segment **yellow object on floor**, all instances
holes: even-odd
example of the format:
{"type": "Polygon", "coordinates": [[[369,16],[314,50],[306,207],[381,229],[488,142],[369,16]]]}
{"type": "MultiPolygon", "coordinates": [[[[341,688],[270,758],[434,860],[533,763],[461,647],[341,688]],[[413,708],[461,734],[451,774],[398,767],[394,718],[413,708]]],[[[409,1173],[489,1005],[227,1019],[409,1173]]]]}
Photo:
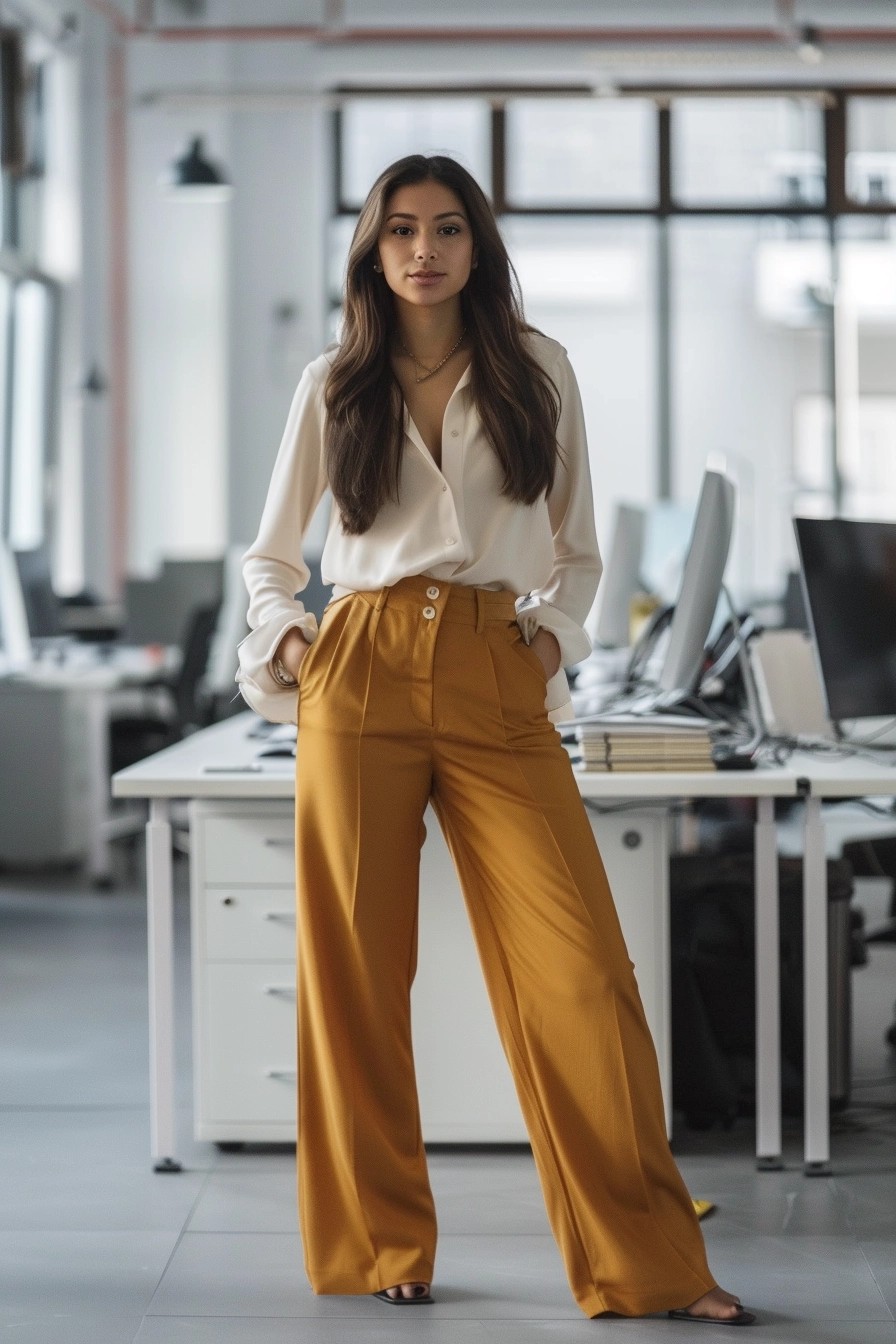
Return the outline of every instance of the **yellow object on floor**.
{"type": "Polygon", "coordinates": [[[702,1220],[716,1209],[716,1205],[711,1201],[699,1199],[692,1199],[693,1207],[698,1219],[702,1220]]]}

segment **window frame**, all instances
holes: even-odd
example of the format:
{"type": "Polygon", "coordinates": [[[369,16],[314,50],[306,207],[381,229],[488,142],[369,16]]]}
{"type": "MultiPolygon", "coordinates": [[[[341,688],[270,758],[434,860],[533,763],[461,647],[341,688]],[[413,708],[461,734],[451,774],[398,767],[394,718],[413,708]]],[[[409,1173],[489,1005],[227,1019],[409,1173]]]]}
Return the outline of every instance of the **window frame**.
{"type": "Polygon", "coordinates": [[[507,196],[506,104],[516,98],[580,99],[595,96],[591,86],[455,86],[451,88],[409,85],[384,88],[376,86],[338,87],[331,92],[336,104],[333,112],[334,214],[357,215],[357,208],[342,197],[342,103],[359,98],[456,98],[491,102],[491,202],[496,215],[568,215],[606,217],[737,216],[835,219],[842,215],[891,215],[896,212],[896,202],[855,202],[846,193],[847,116],[850,98],[896,98],[896,85],[827,87],[769,84],[747,86],[680,86],[665,89],[622,85],[612,96],[654,100],[656,106],[657,128],[656,194],[654,204],[626,205],[577,205],[541,203],[536,206],[514,205],[507,196]],[[826,199],[816,204],[786,204],[762,202],[704,202],[688,205],[675,199],[672,136],[675,100],[685,98],[788,97],[816,100],[821,105],[826,199]]]}

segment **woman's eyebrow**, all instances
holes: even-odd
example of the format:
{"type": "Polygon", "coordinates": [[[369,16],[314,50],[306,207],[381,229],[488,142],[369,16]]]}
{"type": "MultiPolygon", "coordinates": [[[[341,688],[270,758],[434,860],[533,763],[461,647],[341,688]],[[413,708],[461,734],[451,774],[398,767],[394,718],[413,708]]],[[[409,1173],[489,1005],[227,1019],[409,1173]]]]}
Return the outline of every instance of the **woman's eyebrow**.
{"type": "MultiPolygon", "coordinates": [[[[413,214],[401,212],[393,212],[387,218],[387,220],[394,219],[399,219],[418,220],[417,216],[413,214]]],[[[432,217],[437,220],[447,218],[453,216],[463,219],[466,217],[461,212],[452,211],[448,212],[443,212],[432,217]]]]}

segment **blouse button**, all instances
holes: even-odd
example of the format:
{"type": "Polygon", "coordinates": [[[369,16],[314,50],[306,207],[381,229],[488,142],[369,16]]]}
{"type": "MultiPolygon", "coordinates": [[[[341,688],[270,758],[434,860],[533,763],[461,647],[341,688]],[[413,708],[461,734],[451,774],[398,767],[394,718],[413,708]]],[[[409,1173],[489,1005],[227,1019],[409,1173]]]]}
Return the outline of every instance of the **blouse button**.
{"type": "Polygon", "coordinates": [[[438,587],[434,586],[429,586],[426,591],[426,596],[431,599],[437,599],[440,591],[438,587]]]}
{"type": "Polygon", "coordinates": [[[447,484],[443,484],[441,488],[442,492],[447,492],[448,488],[447,484]]]}
{"type": "Polygon", "coordinates": [[[422,614],[426,619],[431,620],[435,618],[436,614],[435,608],[431,606],[427,606],[423,608],[422,614]]]}
{"type": "Polygon", "coordinates": [[[445,543],[450,546],[455,544],[455,538],[450,536],[445,538],[445,543]]]}
{"type": "Polygon", "coordinates": [[[459,431],[455,430],[451,430],[451,437],[456,438],[459,436],[459,431]]]}

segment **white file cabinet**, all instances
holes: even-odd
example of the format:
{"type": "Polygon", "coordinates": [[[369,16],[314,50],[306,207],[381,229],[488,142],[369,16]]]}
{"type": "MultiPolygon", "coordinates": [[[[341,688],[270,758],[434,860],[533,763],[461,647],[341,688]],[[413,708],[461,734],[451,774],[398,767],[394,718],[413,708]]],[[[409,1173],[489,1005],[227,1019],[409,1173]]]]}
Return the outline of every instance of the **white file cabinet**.
{"type": "MultiPolygon", "coordinates": [[[[192,803],[192,938],[195,1113],[195,1137],[215,1141],[291,1141],[295,1138],[296,1048],[294,860],[292,803],[197,800],[192,803]]],[[[418,971],[413,990],[414,1045],[424,1138],[429,1142],[516,1142],[527,1138],[509,1071],[499,1044],[453,866],[434,815],[428,811],[422,857],[418,971]]],[[[669,1073],[667,832],[665,813],[656,810],[594,817],[594,824],[658,1049],[668,1109],[669,1073]]]]}
{"type": "Polygon", "coordinates": [[[219,1141],[289,1141],[295,1138],[296,1040],[294,845],[292,804],[275,801],[252,803],[195,800],[191,805],[192,952],[195,1137],[219,1141]]]}

